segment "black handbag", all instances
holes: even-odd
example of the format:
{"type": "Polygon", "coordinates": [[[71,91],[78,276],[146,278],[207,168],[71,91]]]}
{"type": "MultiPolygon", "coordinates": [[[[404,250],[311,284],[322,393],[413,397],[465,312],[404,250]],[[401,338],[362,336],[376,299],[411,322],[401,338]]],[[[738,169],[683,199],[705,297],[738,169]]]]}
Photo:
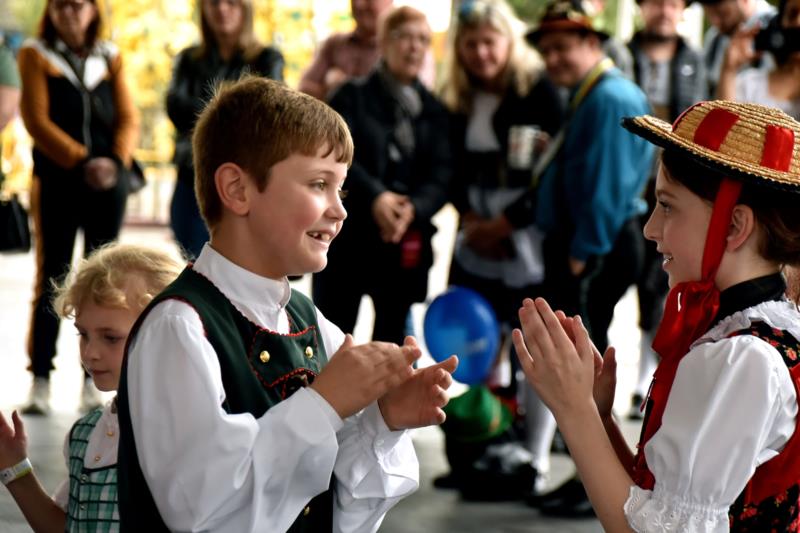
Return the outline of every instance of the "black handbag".
{"type": "Polygon", "coordinates": [[[0,198],[0,237],[0,252],[29,252],[31,245],[31,236],[28,215],[24,208],[19,201],[17,195],[15,194],[7,198],[0,198]]]}
{"type": "Polygon", "coordinates": [[[121,170],[126,176],[128,183],[128,193],[131,194],[138,192],[145,186],[146,182],[144,170],[140,163],[135,159],[131,159],[131,165],[129,169],[121,168],[121,170]]]}

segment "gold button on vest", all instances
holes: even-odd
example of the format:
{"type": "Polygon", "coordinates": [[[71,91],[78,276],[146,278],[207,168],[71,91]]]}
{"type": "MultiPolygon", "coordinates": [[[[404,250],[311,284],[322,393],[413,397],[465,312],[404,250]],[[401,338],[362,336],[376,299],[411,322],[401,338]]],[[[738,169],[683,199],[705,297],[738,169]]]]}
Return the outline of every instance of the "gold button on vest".
{"type": "Polygon", "coordinates": [[[265,350],[260,353],[259,357],[262,363],[267,363],[270,359],[270,355],[268,351],[265,350]]]}
{"type": "Polygon", "coordinates": [[[309,346],[305,349],[305,353],[306,357],[310,359],[313,358],[314,354],[313,348],[310,346],[309,346]]]}

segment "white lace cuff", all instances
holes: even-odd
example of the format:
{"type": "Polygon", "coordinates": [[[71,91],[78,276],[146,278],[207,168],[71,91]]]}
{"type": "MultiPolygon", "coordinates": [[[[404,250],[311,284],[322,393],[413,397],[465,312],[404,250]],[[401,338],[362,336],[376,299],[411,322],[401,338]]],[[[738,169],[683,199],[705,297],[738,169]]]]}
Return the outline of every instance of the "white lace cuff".
{"type": "Polygon", "coordinates": [[[708,506],[687,500],[678,496],[659,491],[657,486],[654,491],[644,490],[633,484],[624,507],[624,513],[631,528],[638,533],[653,532],[719,533],[729,533],[729,527],[728,508],[708,506]]]}

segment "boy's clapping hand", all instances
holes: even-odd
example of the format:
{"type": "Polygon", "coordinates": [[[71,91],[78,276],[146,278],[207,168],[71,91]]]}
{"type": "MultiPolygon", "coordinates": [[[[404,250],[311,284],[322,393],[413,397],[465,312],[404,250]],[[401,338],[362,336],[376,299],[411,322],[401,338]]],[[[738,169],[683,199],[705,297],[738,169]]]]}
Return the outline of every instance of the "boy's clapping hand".
{"type": "MultiPolygon", "coordinates": [[[[412,369],[412,375],[400,385],[390,390],[379,399],[379,406],[384,420],[389,428],[393,430],[407,429],[443,423],[446,415],[442,409],[448,402],[449,398],[446,391],[452,383],[452,375],[458,364],[458,359],[455,355],[451,357],[435,365],[420,369],[412,369]]],[[[403,346],[417,348],[416,340],[412,337],[407,337],[403,346]]]]}
{"type": "Polygon", "coordinates": [[[415,343],[402,346],[384,342],[371,342],[355,346],[352,336],[347,334],[344,342],[315,380],[311,387],[329,403],[341,418],[346,418],[354,414],[380,398],[389,391],[414,376],[413,362],[421,356],[421,352],[415,343]]]}

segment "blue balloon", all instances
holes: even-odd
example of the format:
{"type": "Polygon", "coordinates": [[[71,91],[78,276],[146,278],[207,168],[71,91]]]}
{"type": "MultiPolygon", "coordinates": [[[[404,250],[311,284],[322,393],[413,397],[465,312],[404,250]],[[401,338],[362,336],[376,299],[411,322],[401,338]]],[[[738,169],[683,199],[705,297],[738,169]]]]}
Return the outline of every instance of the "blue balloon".
{"type": "Polygon", "coordinates": [[[500,335],[500,328],[493,309],[484,297],[470,289],[459,287],[452,287],[432,300],[426,312],[423,325],[425,342],[432,357],[439,363],[455,353],[459,358],[459,365],[453,375],[454,379],[468,385],[478,384],[484,381],[493,365],[499,347],[500,335]]]}

